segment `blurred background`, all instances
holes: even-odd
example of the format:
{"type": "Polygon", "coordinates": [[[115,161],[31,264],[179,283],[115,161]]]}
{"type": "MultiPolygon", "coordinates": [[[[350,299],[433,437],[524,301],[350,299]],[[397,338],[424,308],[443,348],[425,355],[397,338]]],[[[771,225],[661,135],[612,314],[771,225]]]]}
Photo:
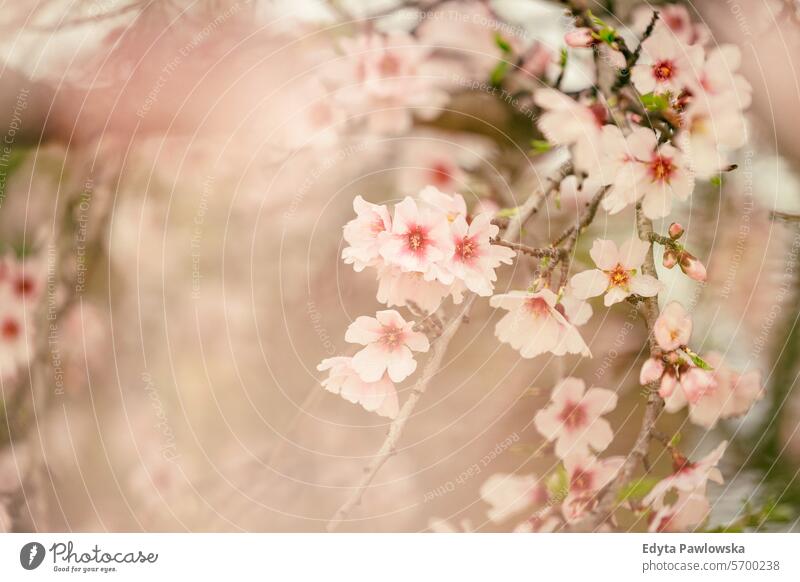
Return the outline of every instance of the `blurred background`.
{"type": "MultiPolygon", "coordinates": [[[[353,197],[390,203],[430,182],[469,201],[509,208],[523,202],[558,164],[557,154],[530,155],[528,143],[537,138],[532,108],[500,98],[484,89],[504,55],[497,32],[523,57],[517,64],[532,79],[556,76],[567,21],[558,2],[518,0],[428,2],[288,0],[34,0],[3,3],[0,13],[0,235],[4,264],[3,313],[21,329],[4,326],[0,362],[0,531],[320,531],[349,494],[386,434],[387,421],[322,390],[316,366],[320,359],[345,352],[344,331],[353,318],[380,308],[373,273],[356,273],[340,261],[342,225],[353,216],[353,197]],[[379,121],[341,85],[343,40],[365,31],[410,31],[428,51],[425,70],[407,100],[429,95],[436,114],[379,121]]],[[[770,530],[798,529],[800,450],[800,332],[797,325],[800,278],[800,165],[800,70],[800,5],[792,0],[697,1],[686,5],[717,41],[741,47],[741,71],[753,87],[748,144],[732,159],[739,167],[719,184],[699,183],[690,201],[672,213],[687,229],[688,243],[710,269],[706,285],[660,271],[668,286],[661,300],[678,299],[694,308],[696,345],[723,353],[739,369],[759,369],[767,395],[747,416],[706,433],[692,429],[682,413],[665,417],[664,427],[680,432],[687,450],[706,451],[724,437],[733,441],[721,467],[727,484],[711,489],[714,524],[731,522],[750,507],[781,504],[770,530]]],[[[550,472],[554,459],[531,454],[542,443],[531,423],[556,379],[568,373],[619,392],[622,401],[610,418],[619,431],[608,453],[629,452],[644,407],[637,379],[645,333],[628,303],[600,311],[582,332],[595,358],[541,356],[527,361],[493,336],[498,314],[480,301],[460,331],[392,457],[342,529],[349,531],[421,531],[442,519],[491,532],[478,488],[493,472],[550,472]]],[[[578,195],[549,201],[527,233],[532,241],[546,242],[574,220],[581,202],[578,195]]],[[[596,11],[631,36],[635,33],[633,2],[597,2],[596,11]]],[[[574,89],[592,85],[590,54],[576,56],[566,68],[565,85],[574,89]]],[[[631,231],[631,217],[601,215],[593,228],[617,238],[631,231]]],[[[501,271],[497,290],[526,287],[526,270],[518,265],[501,271]]],[[[584,240],[575,261],[588,261],[584,240]]]]}

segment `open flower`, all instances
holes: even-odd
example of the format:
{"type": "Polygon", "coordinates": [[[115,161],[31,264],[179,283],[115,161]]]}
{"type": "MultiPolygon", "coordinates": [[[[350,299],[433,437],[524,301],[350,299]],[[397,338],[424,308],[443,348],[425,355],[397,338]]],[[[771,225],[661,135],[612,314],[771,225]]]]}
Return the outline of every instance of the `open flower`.
{"type": "Polygon", "coordinates": [[[571,286],[577,298],[586,299],[598,296],[605,293],[604,304],[610,306],[624,300],[628,296],[635,294],[645,297],[657,296],[660,286],[658,280],[650,275],[641,274],[640,270],[651,244],[634,237],[618,249],[614,241],[598,239],[594,241],[590,254],[598,268],[584,271],[573,276],[571,280],[571,286]]]}
{"type": "Polygon", "coordinates": [[[557,90],[546,88],[535,91],[534,102],[545,111],[539,118],[537,125],[549,142],[555,145],[573,146],[573,163],[576,169],[588,172],[598,165],[601,155],[598,145],[601,130],[607,119],[607,109],[601,102],[583,104],[557,90]]]}
{"type": "Polygon", "coordinates": [[[659,315],[653,327],[654,336],[659,346],[666,351],[672,351],[688,344],[692,331],[692,319],[680,303],[673,301],[666,306],[659,315]]]}
{"type": "Polygon", "coordinates": [[[322,381],[322,385],[330,392],[341,395],[345,399],[353,403],[360,404],[364,409],[389,418],[395,418],[399,410],[398,398],[395,386],[385,373],[377,382],[364,382],[353,367],[352,358],[346,357],[335,357],[323,360],[316,368],[320,371],[329,371],[329,377],[322,381]]]}
{"type": "Polygon", "coordinates": [[[523,358],[532,358],[548,351],[558,356],[570,353],[591,356],[591,352],[572,322],[567,320],[559,308],[558,297],[550,290],[545,288],[537,292],[513,291],[491,297],[490,306],[510,311],[498,323],[495,329],[495,334],[501,342],[507,343],[520,352],[523,358]]]}
{"type": "Polygon", "coordinates": [[[643,164],[645,171],[635,186],[634,200],[641,200],[643,214],[651,219],[657,219],[668,215],[671,211],[673,197],[683,201],[688,198],[694,187],[694,174],[684,157],[683,153],[668,143],[657,145],[657,138],[653,132],[647,130],[643,132],[637,132],[637,140],[627,142],[637,160],[643,164]]]}
{"type": "Polygon", "coordinates": [[[652,35],[642,42],[642,51],[639,61],[632,69],[631,80],[638,91],[643,94],[654,93],[660,94],[667,93],[677,96],[685,89],[695,84],[703,63],[704,53],[702,47],[695,45],[686,45],[678,41],[667,27],[657,26],[652,35]]]}
{"type": "Polygon", "coordinates": [[[538,431],[549,441],[555,441],[555,454],[561,458],[573,455],[589,455],[591,449],[600,452],[607,448],[613,438],[613,434],[610,424],[601,416],[616,408],[617,397],[614,392],[600,388],[591,388],[586,392],[583,380],[570,377],[564,379],[554,388],[549,406],[538,412],[534,418],[534,423],[538,431]]]}
{"type": "Polygon", "coordinates": [[[444,283],[452,282],[452,276],[441,267],[440,263],[452,254],[453,248],[448,221],[444,213],[432,208],[419,206],[414,199],[407,197],[396,205],[391,231],[387,231],[381,235],[380,253],[388,265],[396,265],[406,271],[422,272],[427,280],[439,279],[444,283]]]}
{"type": "Polygon", "coordinates": [[[346,264],[353,264],[355,271],[359,272],[368,266],[374,266],[382,260],[379,253],[380,245],[379,240],[381,234],[391,229],[391,220],[389,211],[385,205],[378,205],[367,202],[360,196],[356,196],[353,202],[353,207],[356,213],[357,217],[351,220],[344,226],[343,233],[344,239],[351,245],[343,249],[342,256],[346,264]]]}
{"type": "Polygon", "coordinates": [[[733,371],[723,364],[721,355],[715,352],[707,354],[706,360],[714,369],[712,374],[714,382],[701,393],[699,397],[689,404],[689,417],[695,424],[710,429],[714,427],[720,419],[731,418],[745,414],[757,400],[763,397],[763,388],[761,383],[760,374],[756,371],[751,371],[740,375],[733,371]]]}
{"type": "Polygon", "coordinates": [[[562,505],[562,512],[566,521],[570,523],[577,521],[596,505],[596,494],[604,487],[614,479],[624,463],[624,457],[617,456],[604,459],[600,459],[588,454],[570,455],[564,459],[568,479],[568,493],[562,505]]]}
{"type": "Polygon", "coordinates": [[[711,510],[709,502],[702,489],[692,491],[679,491],[674,502],[669,505],[663,505],[649,517],[649,531],[662,533],[669,532],[683,532],[699,526],[706,520],[711,510]]]}
{"type": "Polygon", "coordinates": [[[480,488],[480,496],[490,507],[488,514],[489,519],[496,523],[503,522],[508,518],[534,505],[544,503],[548,497],[547,489],[540,481],[536,475],[522,475],[498,473],[489,477],[480,488]]]}
{"type": "Polygon", "coordinates": [[[457,280],[461,280],[468,289],[481,296],[490,296],[493,292],[494,287],[493,283],[497,278],[495,270],[501,263],[511,264],[516,253],[511,249],[489,243],[491,239],[497,236],[499,228],[491,223],[492,217],[488,214],[479,214],[469,225],[463,216],[459,216],[452,221],[451,228],[453,243],[453,253],[447,263],[447,267],[457,280]]]}
{"type": "Polygon", "coordinates": [[[413,331],[414,322],[406,322],[395,309],[376,312],[376,317],[360,316],[348,327],[345,337],[346,342],[364,345],[365,347],[353,356],[352,366],[364,382],[378,382],[386,371],[393,382],[401,382],[415,371],[417,364],[411,351],[427,352],[429,348],[428,338],[422,333],[413,331]]]}
{"type": "Polygon", "coordinates": [[[698,462],[692,462],[685,458],[679,457],[675,459],[675,465],[673,473],[664,479],[658,482],[643,500],[644,505],[651,505],[657,509],[663,508],[665,495],[673,490],[680,492],[694,492],[700,490],[704,491],[707,483],[710,480],[720,484],[723,483],[722,475],[717,466],[727,446],[727,441],[723,441],[711,452],[698,462]]]}
{"type": "Polygon", "coordinates": [[[453,303],[460,304],[463,300],[464,285],[458,280],[449,285],[445,285],[437,280],[426,280],[422,272],[404,271],[398,267],[390,265],[384,265],[378,269],[378,283],[377,300],[388,307],[399,306],[406,306],[412,303],[428,313],[434,313],[444,299],[450,293],[453,297],[453,303]]]}

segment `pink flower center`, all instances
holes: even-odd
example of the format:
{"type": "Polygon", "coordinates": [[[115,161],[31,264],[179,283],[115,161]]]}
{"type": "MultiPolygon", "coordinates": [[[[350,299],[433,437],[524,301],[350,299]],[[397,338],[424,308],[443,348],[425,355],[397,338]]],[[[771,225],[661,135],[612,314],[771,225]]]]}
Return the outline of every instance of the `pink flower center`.
{"type": "Polygon", "coordinates": [[[418,225],[410,226],[405,236],[407,249],[413,253],[419,255],[424,253],[429,241],[426,229],[425,229],[418,225]]]}
{"type": "Polygon", "coordinates": [[[390,351],[391,351],[404,344],[405,335],[402,329],[392,325],[383,327],[381,336],[379,342],[383,347],[390,351]]]}
{"type": "Polygon", "coordinates": [[[612,271],[608,272],[609,279],[611,286],[625,287],[628,285],[630,278],[630,272],[618,263],[612,271]]]}
{"type": "Polygon", "coordinates": [[[393,77],[398,75],[401,68],[399,59],[394,54],[387,53],[380,59],[379,66],[380,72],[383,77],[393,77]]]}
{"type": "Polygon", "coordinates": [[[591,105],[590,104],[589,109],[593,115],[598,126],[602,128],[606,123],[608,116],[606,107],[601,103],[595,103],[591,105]]]}
{"type": "Polygon", "coordinates": [[[593,473],[578,467],[571,477],[570,482],[570,489],[574,492],[584,492],[591,491],[593,482],[593,473]]]}
{"type": "Polygon", "coordinates": [[[451,184],[453,177],[452,167],[444,162],[439,161],[433,164],[428,171],[430,180],[433,185],[439,188],[447,187],[451,184]]]}
{"type": "Polygon", "coordinates": [[[661,155],[655,155],[649,164],[649,171],[652,181],[656,182],[656,181],[669,183],[671,178],[676,171],[676,167],[672,161],[672,159],[661,155]]]}
{"type": "Polygon", "coordinates": [[[675,75],[676,69],[674,63],[669,60],[661,60],[654,63],[652,69],[655,79],[659,82],[667,82],[675,75]]]}
{"type": "Polygon", "coordinates": [[[543,299],[538,297],[533,297],[526,300],[526,306],[529,311],[536,317],[549,316],[549,306],[547,302],[543,299]]]}
{"type": "Polygon", "coordinates": [[[14,283],[14,289],[16,294],[21,297],[24,296],[28,296],[34,292],[35,288],[35,284],[30,278],[26,277],[18,277],[14,283]]]}
{"type": "Polygon", "coordinates": [[[474,263],[479,254],[479,246],[474,237],[464,237],[461,239],[456,239],[455,244],[455,258],[464,263],[474,263]]]}
{"type": "Polygon", "coordinates": [[[4,340],[12,341],[18,338],[20,330],[20,326],[15,320],[11,319],[6,319],[3,323],[0,331],[4,340]]]}
{"type": "Polygon", "coordinates": [[[573,430],[582,426],[585,425],[587,418],[585,407],[579,403],[567,402],[564,406],[558,418],[567,429],[573,430]]]}

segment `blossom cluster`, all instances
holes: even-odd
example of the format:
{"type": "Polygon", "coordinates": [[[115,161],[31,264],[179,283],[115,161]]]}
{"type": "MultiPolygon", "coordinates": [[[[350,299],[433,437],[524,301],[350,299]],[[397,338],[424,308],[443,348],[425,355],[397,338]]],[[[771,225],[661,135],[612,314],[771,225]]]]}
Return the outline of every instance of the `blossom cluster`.
{"type": "MultiPolygon", "coordinates": [[[[515,253],[512,249],[492,244],[500,229],[492,223],[492,214],[468,215],[466,202],[460,194],[447,195],[430,185],[421,190],[416,198],[406,197],[391,209],[387,206],[369,203],[359,196],[354,201],[355,218],[344,226],[343,237],[349,246],[343,249],[342,259],[359,273],[367,268],[376,270],[378,283],[377,299],[388,307],[403,306],[433,314],[448,295],[457,304],[462,302],[466,290],[481,296],[491,296],[497,276],[495,270],[502,264],[511,264],[515,253]]],[[[416,370],[416,362],[411,351],[426,352],[430,349],[427,337],[396,311],[389,309],[377,313],[375,317],[360,316],[348,328],[345,338],[347,342],[365,346],[354,357],[327,358],[319,366],[319,371],[329,371],[329,377],[323,384],[327,389],[382,415],[392,418],[398,413],[398,399],[394,383],[401,382],[416,370]]]]}
{"type": "Polygon", "coordinates": [[[33,315],[43,288],[41,273],[37,263],[31,260],[22,261],[10,254],[0,258],[0,376],[6,380],[16,378],[19,367],[27,365],[33,354],[33,315]]]}

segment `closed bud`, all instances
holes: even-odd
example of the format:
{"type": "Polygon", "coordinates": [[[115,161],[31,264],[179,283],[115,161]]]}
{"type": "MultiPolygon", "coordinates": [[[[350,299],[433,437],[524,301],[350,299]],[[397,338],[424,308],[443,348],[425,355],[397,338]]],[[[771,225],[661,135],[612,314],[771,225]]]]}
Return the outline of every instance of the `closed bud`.
{"type": "Polygon", "coordinates": [[[680,267],[684,274],[685,274],[692,279],[699,282],[706,282],[707,274],[705,266],[696,257],[685,251],[682,254],[680,261],[680,267]]]}
{"type": "Polygon", "coordinates": [[[664,267],[668,269],[672,269],[678,262],[678,258],[675,252],[671,250],[666,250],[663,256],[662,263],[664,267]]]}
{"type": "Polygon", "coordinates": [[[669,227],[668,232],[669,236],[674,240],[678,239],[684,234],[684,230],[682,226],[678,223],[672,223],[669,227]]]}
{"type": "Polygon", "coordinates": [[[598,41],[593,37],[590,29],[585,27],[579,27],[581,28],[576,28],[566,33],[564,38],[567,45],[574,48],[586,48],[591,46],[598,41]]]}

